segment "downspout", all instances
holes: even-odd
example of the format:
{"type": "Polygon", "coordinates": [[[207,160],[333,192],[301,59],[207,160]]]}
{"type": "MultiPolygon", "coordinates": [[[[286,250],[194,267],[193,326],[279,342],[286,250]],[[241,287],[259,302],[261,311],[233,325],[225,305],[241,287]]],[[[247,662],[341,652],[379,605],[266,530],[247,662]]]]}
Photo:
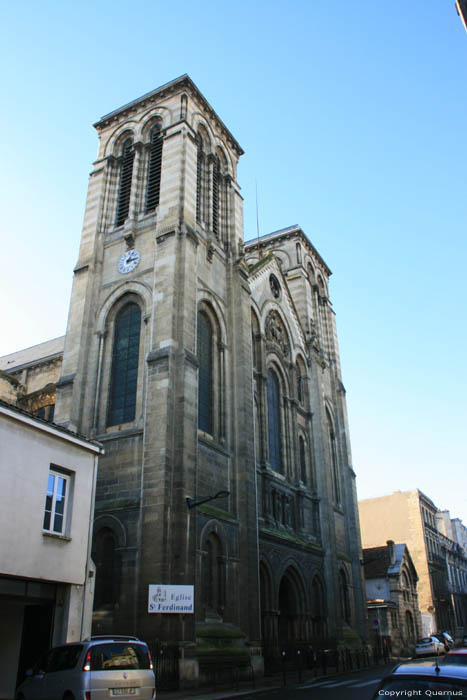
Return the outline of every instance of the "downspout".
{"type": "MultiPolygon", "coordinates": [[[[85,579],[83,589],[81,618],[80,635],[80,639],[83,639],[85,622],[86,600],[86,594],[90,584],[90,580],[94,573],[90,567],[92,547],[92,541],[93,527],[96,489],[98,461],[98,455],[94,455],[92,486],[92,492],[90,502],[88,534],[88,541],[86,562],[85,579]]],[[[101,448],[99,453],[103,455],[103,451],[101,448]]]]}

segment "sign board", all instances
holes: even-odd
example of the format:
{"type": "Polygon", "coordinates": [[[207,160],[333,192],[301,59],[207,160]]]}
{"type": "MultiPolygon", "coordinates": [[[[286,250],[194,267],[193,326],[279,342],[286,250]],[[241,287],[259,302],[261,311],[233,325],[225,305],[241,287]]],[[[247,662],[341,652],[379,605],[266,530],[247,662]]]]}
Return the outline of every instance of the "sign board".
{"type": "Polygon", "coordinates": [[[194,614],[194,585],[174,585],[150,584],[149,589],[148,613],[177,613],[194,614]]]}

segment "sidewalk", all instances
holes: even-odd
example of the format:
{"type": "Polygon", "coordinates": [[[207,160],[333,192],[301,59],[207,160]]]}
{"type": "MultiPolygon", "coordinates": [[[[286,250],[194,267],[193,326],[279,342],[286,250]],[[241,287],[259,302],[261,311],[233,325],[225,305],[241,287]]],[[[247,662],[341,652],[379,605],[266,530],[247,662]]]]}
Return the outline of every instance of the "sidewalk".
{"type": "MultiPolygon", "coordinates": [[[[235,684],[219,686],[215,691],[213,685],[197,688],[174,691],[158,690],[156,696],[157,700],[183,700],[193,698],[200,700],[225,700],[263,692],[270,690],[284,688],[283,676],[282,672],[269,676],[261,677],[256,680],[254,689],[251,681],[240,681],[237,690],[235,684]]],[[[380,668],[386,672],[396,664],[396,660],[389,664],[385,664],[347,671],[316,675],[313,671],[303,670],[300,681],[298,672],[288,671],[286,675],[286,687],[291,688],[316,680],[329,679],[366,670],[380,668]]]]}

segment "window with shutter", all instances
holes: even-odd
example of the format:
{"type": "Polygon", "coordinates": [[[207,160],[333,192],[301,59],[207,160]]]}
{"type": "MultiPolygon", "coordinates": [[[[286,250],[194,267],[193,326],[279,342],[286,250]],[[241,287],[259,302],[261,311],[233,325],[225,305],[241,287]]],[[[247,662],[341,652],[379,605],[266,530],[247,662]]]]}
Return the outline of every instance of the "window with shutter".
{"type": "Polygon", "coordinates": [[[118,193],[116,218],[115,225],[118,226],[122,225],[128,217],[130,201],[134,154],[133,142],[130,137],[124,143],[122,147],[121,162],[120,177],[118,193]]]}
{"type": "Polygon", "coordinates": [[[160,193],[161,174],[162,154],[163,140],[159,125],[151,131],[151,144],[148,156],[148,169],[146,195],[145,212],[148,213],[156,209],[159,203],[160,193]]]}

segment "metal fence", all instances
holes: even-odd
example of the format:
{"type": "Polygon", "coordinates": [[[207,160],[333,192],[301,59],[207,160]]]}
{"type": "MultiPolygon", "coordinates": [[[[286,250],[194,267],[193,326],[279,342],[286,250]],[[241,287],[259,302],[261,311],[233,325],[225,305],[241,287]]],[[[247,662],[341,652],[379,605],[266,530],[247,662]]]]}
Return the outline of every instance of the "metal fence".
{"type": "Polygon", "coordinates": [[[291,645],[279,645],[263,644],[262,648],[266,675],[282,672],[284,686],[286,682],[287,676],[292,674],[298,677],[299,683],[304,672],[311,672],[315,675],[324,675],[361,669],[382,662],[388,662],[390,658],[390,640],[384,640],[380,647],[372,650],[365,646],[358,648],[335,647],[321,648],[314,647],[312,643],[303,643],[291,645]]]}
{"type": "Polygon", "coordinates": [[[160,690],[179,690],[179,670],[180,648],[178,644],[164,643],[157,641],[148,644],[153,661],[156,678],[156,688],[160,690]]]}
{"type": "MultiPolygon", "coordinates": [[[[357,670],[381,663],[389,663],[391,652],[391,641],[389,637],[381,637],[379,643],[372,647],[350,648],[329,646],[317,648],[310,642],[302,642],[291,645],[282,645],[263,643],[262,648],[265,675],[281,674],[284,686],[294,678],[301,682],[303,674],[324,675],[357,670]]],[[[149,646],[153,660],[156,677],[156,687],[160,690],[178,690],[180,686],[179,663],[181,654],[179,645],[154,641],[149,646]]],[[[203,669],[204,683],[215,687],[225,684],[238,687],[240,681],[246,681],[254,687],[255,679],[253,668],[249,665],[245,666],[227,665],[220,663],[203,669]]]]}

